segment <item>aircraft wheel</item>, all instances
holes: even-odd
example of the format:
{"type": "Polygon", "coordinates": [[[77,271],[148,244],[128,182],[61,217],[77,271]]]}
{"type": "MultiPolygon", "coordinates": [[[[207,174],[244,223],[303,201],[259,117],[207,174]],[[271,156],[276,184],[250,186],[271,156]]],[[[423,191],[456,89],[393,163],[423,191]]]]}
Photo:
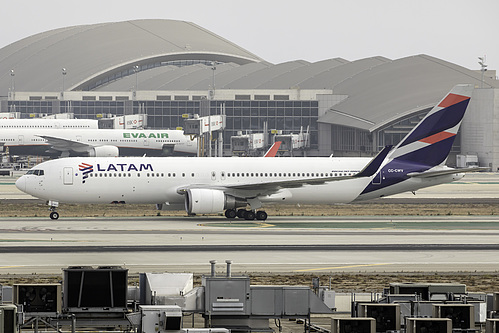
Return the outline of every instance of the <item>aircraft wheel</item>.
{"type": "Polygon", "coordinates": [[[50,213],[50,218],[53,220],[57,220],[59,217],[59,213],[54,211],[50,213]]]}
{"type": "Polygon", "coordinates": [[[264,211],[257,211],[256,214],[256,219],[258,220],[262,220],[262,221],[266,220],[268,216],[266,212],[264,211]]]}
{"type": "Polygon", "coordinates": [[[237,215],[236,211],[233,209],[227,209],[225,212],[225,214],[226,218],[230,219],[234,219],[237,215]]]}
{"type": "Polygon", "coordinates": [[[255,213],[253,211],[249,210],[245,212],[244,219],[247,220],[254,220],[255,218],[255,213]]]}
{"type": "Polygon", "coordinates": [[[239,218],[243,218],[245,217],[246,209],[240,209],[238,210],[237,211],[237,217],[239,218]]]}

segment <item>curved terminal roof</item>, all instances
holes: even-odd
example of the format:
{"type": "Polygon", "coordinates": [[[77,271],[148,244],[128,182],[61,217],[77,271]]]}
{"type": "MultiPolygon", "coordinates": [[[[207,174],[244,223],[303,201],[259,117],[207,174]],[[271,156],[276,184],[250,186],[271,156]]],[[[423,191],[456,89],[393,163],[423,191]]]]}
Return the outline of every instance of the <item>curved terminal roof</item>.
{"type": "Polygon", "coordinates": [[[189,22],[170,20],[137,20],[69,27],[45,32],[26,38],[0,49],[0,94],[5,96],[11,86],[10,71],[14,69],[15,89],[19,91],[63,91],[63,80],[65,90],[88,90],[102,82],[133,74],[133,67],[139,65],[141,70],[157,66],[162,63],[176,61],[208,61],[231,62],[242,65],[247,63],[263,61],[259,57],[211,32],[189,22]],[[62,75],[62,68],[66,68],[66,75],[62,75]]]}
{"type": "MultiPolygon", "coordinates": [[[[252,53],[190,22],[167,20],[136,20],[131,21],[70,27],[45,32],[24,39],[0,49],[0,95],[6,96],[14,82],[16,91],[54,92],[64,90],[122,91],[141,90],[211,90],[214,77],[216,89],[264,90],[269,89],[332,89],[334,94],[348,96],[342,102],[332,107],[319,118],[319,122],[347,126],[373,131],[389,125],[412,114],[425,110],[434,105],[456,84],[469,83],[479,86],[482,74],[425,54],[393,60],[378,56],[354,61],[337,58],[329,59],[313,63],[301,60],[291,61],[275,65],[265,61],[252,53]],[[62,68],[66,68],[67,75],[62,75],[62,68]],[[138,72],[133,71],[136,65],[140,66],[138,72]],[[15,76],[9,75],[12,68],[15,76]]],[[[485,79],[485,87],[499,88],[498,80],[485,79]]]]}
{"type": "MultiPolygon", "coordinates": [[[[426,55],[417,55],[384,63],[360,72],[334,86],[333,90],[335,94],[348,95],[348,98],[333,107],[319,121],[325,123],[331,123],[360,128],[372,131],[378,129],[409,115],[432,107],[437,103],[457,84],[473,84],[480,87],[481,73],[426,55]]],[[[499,87],[499,82],[486,78],[484,87],[499,87]]]]}

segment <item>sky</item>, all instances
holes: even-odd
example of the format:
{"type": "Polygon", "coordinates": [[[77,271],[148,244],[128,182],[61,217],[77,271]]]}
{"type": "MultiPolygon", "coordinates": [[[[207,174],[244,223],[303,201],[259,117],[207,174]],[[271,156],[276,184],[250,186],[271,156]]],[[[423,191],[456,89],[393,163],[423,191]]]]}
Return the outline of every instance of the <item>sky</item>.
{"type": "Polygon", "coordinates": [[[296,60],[314,62],[339,57],[351,61],[374,56],[383,56],[393,60],[419,54],[427,54],[472,69],[479,69],[478,56],[485,56],[489,69],[499,69],[499,0],[309,0],[305,1],[287,0],[252,0],[248,1],[230,0],[184,0],[180,1],[162,0],[87,0],[83,1],[65,0],[17,0],[5,2],[1,5],[3,15],[0,21],[0,48],[26,37],[50,30],[69,26],[142,19],[172,19],[192,22],[236,44],[274,64],[296,60]]]}

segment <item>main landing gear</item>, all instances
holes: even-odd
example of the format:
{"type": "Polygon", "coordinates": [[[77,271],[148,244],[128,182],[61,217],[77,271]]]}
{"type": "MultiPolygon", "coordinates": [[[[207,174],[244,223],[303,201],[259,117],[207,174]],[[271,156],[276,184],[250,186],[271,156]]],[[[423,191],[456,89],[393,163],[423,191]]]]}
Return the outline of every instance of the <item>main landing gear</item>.
{"type": "Polygon", "coordinates": [[[242,218],[246,220],[259,220],[263,221],[267,219],[268,215],[265,211],[257,211],[242,209],[238,209],[237,211],[233,209],[227,209],[225,212],[225,216],[230,219],[233,219],[237,217],[242,218]]]}

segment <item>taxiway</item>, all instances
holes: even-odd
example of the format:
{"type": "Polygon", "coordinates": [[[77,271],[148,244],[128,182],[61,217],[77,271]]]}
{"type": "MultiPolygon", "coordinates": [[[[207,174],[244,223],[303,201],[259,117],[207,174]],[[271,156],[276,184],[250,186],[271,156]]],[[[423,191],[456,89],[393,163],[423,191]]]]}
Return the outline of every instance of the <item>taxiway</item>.
{"type": "Polygon", "coordinates": [[[7,218],[0,219],[0,274],[59,274],[62,268],[70,266],[126,266],[132,273],[148,271],[189,272],[200,273],[207,272],[209,260],[216,259],[222,269],[226,258],[234,261],[234,271],[247,272],[322,272],[422,272],[499,271],[499,216],[440,216],[431,217],[274,217],[263,223],[249,223],[236,220],[230,223],[224,218],[153,217],[141,218],[95,218],[61,219],[55,222],[44,218],[15,219],[7,218]]]}

